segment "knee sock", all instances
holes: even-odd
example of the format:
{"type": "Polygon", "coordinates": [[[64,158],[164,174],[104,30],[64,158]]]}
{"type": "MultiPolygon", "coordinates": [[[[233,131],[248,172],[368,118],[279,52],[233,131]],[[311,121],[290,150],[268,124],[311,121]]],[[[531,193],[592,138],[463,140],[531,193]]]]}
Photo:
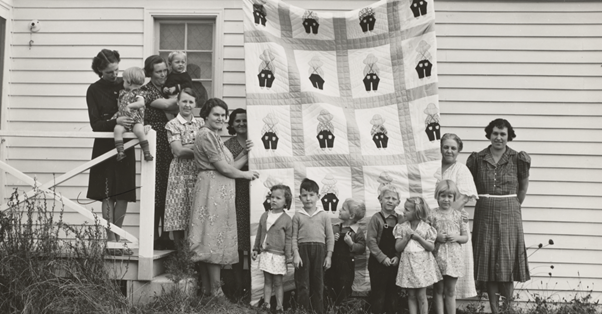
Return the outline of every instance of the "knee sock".
{"type": "Polygon", "coordinates": [[[118,153],[124,153],[124,144],[123,140],[115,140],[115,146],[117,150],[118,153]]]}
{"type": "Polygon", "coordinates": [[[149,144],[147,140],[143,140],[145,141],[140,141],[140,145],[144,153],[147,154],[149,153],[149,144]]]}

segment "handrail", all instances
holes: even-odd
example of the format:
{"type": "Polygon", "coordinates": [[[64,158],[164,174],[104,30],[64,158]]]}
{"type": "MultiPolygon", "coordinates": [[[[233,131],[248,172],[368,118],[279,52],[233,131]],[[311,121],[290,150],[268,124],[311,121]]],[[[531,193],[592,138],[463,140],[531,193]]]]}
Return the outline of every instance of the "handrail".
{"type": "MultiPolygon", "coordinates": [[[[73,169],[53,180],[41,185],[33,179],[15,168],[0,160],[0,168],[21,180],[32,186],[34,190],[28,192],[26,197],[30,197],[38,191],[54,196],[55,200],[62,202],[66,206],[76,211],[92,223],[96,220],[104,227],[126,239],[139,247],[139,263],[138,276],[140,280],[152,280],[152,269],[154,226],[154,201],[155,179],[155,161],[143,161],[141,165],[140,217],[139,234],[138,238],[93,213],[86,208],[61,195],[48,190],[101,162],[116,155],[116,150],[112,150],[73,169]]],[[[61,138],[113,138],[113,133],[107,132],[58,132],[12,131],[0,130],[0,138],[7,137],[61,138]]],[[[156,132],[152,129],[146,134],[151,154],[156,156],[156,132]]],[[[126,142],[123,149],[131,148],[140,142],[132,132],[124,133],[124,138],[134,140],[126,142]]],[[[3,206],[0,211],[5,210],[7,206],[3,206]]]]}

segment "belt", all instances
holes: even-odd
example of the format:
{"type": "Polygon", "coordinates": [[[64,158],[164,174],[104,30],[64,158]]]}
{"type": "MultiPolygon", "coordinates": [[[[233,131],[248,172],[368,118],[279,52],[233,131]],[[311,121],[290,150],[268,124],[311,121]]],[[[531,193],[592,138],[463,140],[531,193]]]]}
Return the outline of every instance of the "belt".
{"type": "Polygon", "coordinates": [[[517,194],[499,195],[482,194],[478,194],[479,197],[494,198],[504,198],[517,197],[517,194]]]}

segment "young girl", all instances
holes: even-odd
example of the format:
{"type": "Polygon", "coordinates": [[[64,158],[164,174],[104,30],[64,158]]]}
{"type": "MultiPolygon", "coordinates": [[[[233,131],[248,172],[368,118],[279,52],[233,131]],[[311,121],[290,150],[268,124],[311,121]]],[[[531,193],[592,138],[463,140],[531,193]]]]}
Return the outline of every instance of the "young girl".
{"type": "Polygon", "coordinates": [[[464,275],[464,271],[463,250],[461,244],[466,243],[468,239],[466,227],[463,221],[462,213],[456,210],[451,207],[459,193],[457,187],[453,181],[449,180],[443,180],[437,184],[435,192],[435,198],[439,204],[439,208],[435,209],[430,219],[433,226],[438,231],[434,253],[438,265],[444,279],[435,284],[435,291],[434,300],[436,309],[438,314],[444,314],[443,295],[445,295],[445,312],[449,314],[456,314],[456,309],[455,290],[457,279],[464,275]]]}
{"type": "Polygon", "coordinates": [[[145,135],[145,129],[143,124],[145,102],[139,91],[140,87],[144,84],[145,75],[143,69],[136,67],[127,68],[123,73],[124,89],[119,92],[118,105],[118,111],[111,119],[116,119],[122,116],[131,117],[134,121],[133,125],[124,127],[118,124],[114,127],[114,134],[115,146],[118,152],[116,159],[119,161],[123,160],[126,156],[124,152],[124,146],[123,135],[126,131],[134,133],[140,141],[140,145],[143,151],[145,160],[149,161],[153,160],[153,156],[149,153],[149,145],[145,135]]]}
{"type": "Polygon", "coordinates": [[[402,252],[400,259],[396,283],[399,286],[408,290],[408,305],[410,314],[427,314],[428,308],[426,293],[426,288],[442,279],[441,274],[432,253],[437,235],[437,231],[426,222],[430,210],[427,203],[420,197],[412,197],[407,199],[404,205],[404,215],[410,220],[397,225],[393,231],[396,241],[395,247],[398,252],[402,252]]]}
{"type": "Polygon", "coordinates": [[[284,209],[290,209],[292,201],[292,194],[290,188],[285,185],[274,185],[270,191],[271,210],[264,212],[260,219],[252,255],[252,259],[255,260],[259,257],[258,265],[260,270],[264,272],[264,302],[261,307],[263,311],[269,312],[272,290],[275,290],[276,302],[277,302],[276,313],[283,313],[283,288],[282,284],[283,278],[287,271],[286,263],[292,262],[292,220],[289,215],[284,212],[284,209]]]}

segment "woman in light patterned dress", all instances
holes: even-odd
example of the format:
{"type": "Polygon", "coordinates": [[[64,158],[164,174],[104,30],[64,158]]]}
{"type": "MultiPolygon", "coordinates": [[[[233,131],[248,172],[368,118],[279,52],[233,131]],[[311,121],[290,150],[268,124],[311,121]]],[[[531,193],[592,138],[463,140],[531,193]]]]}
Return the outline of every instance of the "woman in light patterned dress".
{"type": "Polygon", "coordinates": [[[396,281],[397,286],[407,289],[408,295],[408,305],[410,314],[426,314],[428,310],[428,306],[426,294],[426,288],[431,285],[443,279],[438,266],[432,252],[435,247],[434,243],[437,236],[437,231],[425,221],[429,216],[430,208],[423,198],[419,197],[412,197],[407,199],[404,205],[404,216],[411,217],[410,220],[396,225],[392,233],[396,237],[395,249],[401,253],[396,281]]]}
{"type": "Polygon", "coordinates": [[[171,232],[177,249],[179,249],[182,241],[184,240],[185,231],[188,227],[189,219],[188,219],[192,204],[194,193],[194,188],[198,172],[195,166],[193,148],[196,135],[204,124],[204,120],[194,118],[192,111],[196,104],[194,91],[190,88],[186,88],[181,91],[177,97],[177,102],[179,109],[179,114],[173,119],[166,124],[167,136],[174,157],[171,161],[166,196],[164,230],[171,232]]]}
{"type": "Polygon", "coordinates": [[[437,230],[437,238],[434,253],[436,260],[444,279],[435,284],[434,303],[438,314],[444,314],[444,306],[447,314],[455,314],[456,310],[456,295],[455,293],[457,280],[464,275],[464,255],[462,245],[467,242],[468,238],[465,224],[461,213],[451,207],[459,192],[454,182],[450,180],[443,180],[437,184],[435,192],[435,198],[440,206],[434,210],[430,218],[431,225],[437,230]]]}
{"type": "MultiPolygon", "coordinates": [[[[235,179],[240,178],[248,180],[253,180],[259,177],[259,173],[255,171],[243,171],[239,170],[249,160],[246,155],[235,161],[230,151],[225,147],[219,134],[226,121],[228,109],[227,104],[221,99],[214,98],[206,101],[201,111],[201,116],[205,121],[205,126],[198,132],[194,145],[195,163],[199,171],[195,188],[195,194],[190,219],[188,239],[192,252],[192,260],[198,263],[202,283],[201,288],[204,295],[223,296],[220,277],[222,265],[230,265],[238,262],[238,254],[235,203],[235,179]]],[[[249,144],[247,150],[251,148],[249,144]]]]}
{"type": "Polygon", "coordinates": [[[474,263],[470,228],[468,219],[469,215],[464,208],[468,201],[478,199],[477,190],[472,175],[469,170],[464,164],[457,162],[458,154],[463,150],[463,142],[456,134],[450,133],[445,133],[440,140],[442,159],[442,165],[435,175],[438,184],[442,180],[450,180],[454,182],[459,190],[459,194],[452,206],[455,210],[460,211],[465,219],[465,224],[468,237],[468,242],[462,246],[464,253],[464,276],[458,278],[456,285],[456,298],[459,299],[469,298],[477,295],[474,276],[474,263]]]}

